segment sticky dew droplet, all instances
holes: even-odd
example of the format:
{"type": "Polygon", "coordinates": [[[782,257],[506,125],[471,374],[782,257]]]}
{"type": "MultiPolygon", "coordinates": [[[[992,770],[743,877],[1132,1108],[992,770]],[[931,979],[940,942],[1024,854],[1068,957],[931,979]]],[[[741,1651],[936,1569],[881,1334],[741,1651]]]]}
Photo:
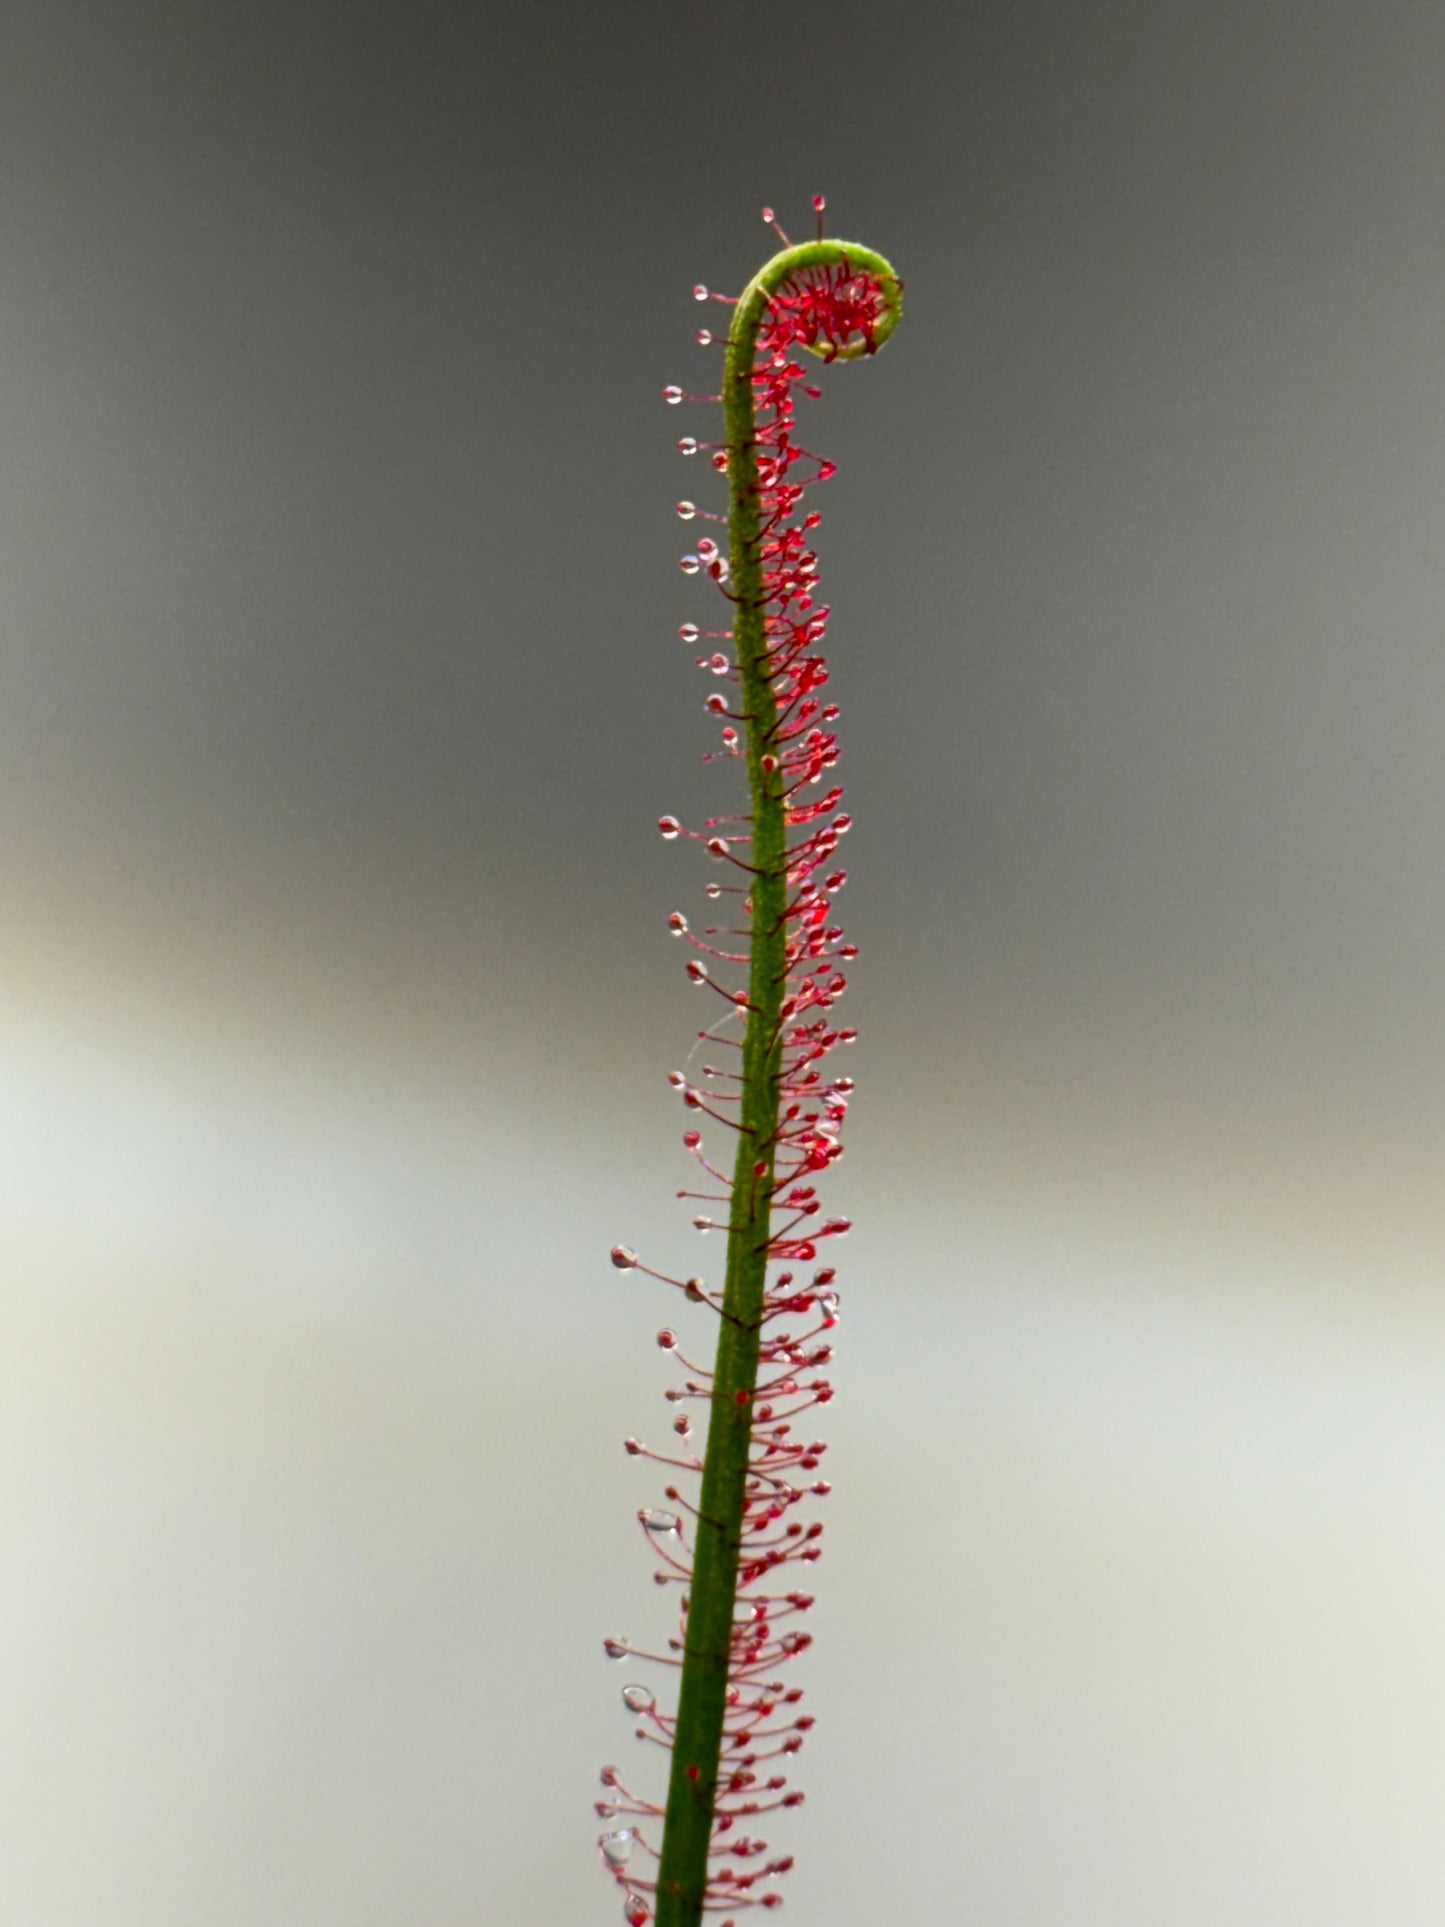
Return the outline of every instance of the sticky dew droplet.
{"type": "Polygon", "coordinates": [[[600,1836],[598,1843],[604,1859],[610,1868],[623,1867],[631,1857],[636,1837],[633,1828],[625,1827],[600,1836]]]}

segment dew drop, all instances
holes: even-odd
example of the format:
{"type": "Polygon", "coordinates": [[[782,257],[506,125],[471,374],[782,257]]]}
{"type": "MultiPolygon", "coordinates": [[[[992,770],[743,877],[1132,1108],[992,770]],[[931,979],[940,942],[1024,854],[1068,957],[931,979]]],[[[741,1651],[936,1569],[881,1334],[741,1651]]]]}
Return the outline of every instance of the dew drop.
{"type": "Polygon", "coordinates": [[[702,1141],[700,1133],[695,1130],[689,1130],[683,1134],[682,1140],[684,1147],[691,1151],[699,1150],[702,1141]]]}
{"type": "Polygon", "coordinates": [[[710,563],[718,557],[719,552],[717,543],[709,537],[703,537],[697,544],[697,555],[703,562],[710,563]]]}
{"type": "Polygon", "coordinates": [[[699,984],[708,981],[709,974],[705,965],[699,959],[692,959],[686,966],[686,974],[692,982],[699,984]]]}
{"type": "Polygon", "coordinates": [[[680,1526],[680,1521],[677,1515],[668,1510],[656,1508],[640,1508],[638,1515],[639,1519],[647,1531],[656,1535],[665,1535],[677,1532],[680,1526]]]}
{"type": "Polygon", "coordinates": [[[620,1769],[614,1764],[605,1764],[600,1770],[599,1778],[602,1785],[608,1787],[614,1787],[620,1785],[620,1769]]]}
{"type": "Polygon", "coordinates": [[[701,632],[697,625],[690,623],[686,623],[679,626],[678,635],[682,640],[690,645],[695,644],[699,638],[701,632]]]}
{"type": "MultiPolygon", "coordinates": [[[[707,713],[721,716],[728,714],[727,697],[719,693],[714,693],[706,698],[703,707],[707,713]]],[[[723,853],[713,849],[713,843],[720,843],[723,839],[712,839],[707,846],[715,855],[723,853]]]]}
{"type": "Polygon", "coordinates": [[[631,1650],[629,1644],[626,1640],[612,1637],[608,1637],[603,1640],[604,1652],[608,1658],[614,1660],[622,1660],[628,1657],[631,1650]]]}
{"type": "Polygon", "coordinates": [[[709,289],[703,284],[699,283],[694,285],[692,291],[694,299],[700,302],[705,301],[709,298],[709,289]]]}
{"type": "Polygon", "coordinates": [[[711,900],[715,900],[719,898],[722,892],[722,886],[713,882],[709,882],[705,887],[704,892],[705,896],[711,900]]]}
{"type": "Polygon", "coordinates": [[[664,401],[670,405],[679,404],[684,398],[684,392],[679,386],[669,385],[662,390],[664,401]]]}
{"type": "Polygon", "coordinates": [[[675,937],[680,937],[687,934],[689,926],[686,916],[678,910],[669,914],[668,925],[671,934],[675,937]]]}
{"type": "Polygon", "coordinates": [[[701,1302],[705,1295],[705,1281],[699,1277],[694,1276],[689,1278],[685,1283],[684,1288],[685,1295],[693,1302],[701,1302]]]}
{"type": "Polygon", "coordinates": [[[671,1350],[676,1349],[677,1341],[675,1332],[669,1328],[663,1327],[657,1334],[656,1342],[660,1349],[671,1350]]]}
{"type": "Polygon", "coordinates": [[[705,347],[712,345],[714,340],[713,334],[707,329],[699,329],[696,337],[698,345],[705,347]]]}
{"type": "Polygon", "coordinates": [[[657,827],[664,840],[674,840],[681,834],[681,826],[677,818],[670,815],[666,815],[658,819],[657,827]]]}
{"type": "Polygon", "coordinates": [[[624,1705],[633,1713],[643,1713],[653,1710],[656,1704],[655,1695],[646,1687],[640,1684],[631,1684],[624,1688],[621,1695],[624,1705]]]}
{"type": "Polygon", "coordinates": [[[695,504],[687,500],[676,503],[676,512],[680,519],[687,520],[693,519],[697,512],[695,504]]]}
{"type": "Polygon", "coordinates": [[[692,456],[697,452],[699,444],[693,437],[684,437],[679,439],[677,446],[678,452],[685,456],[692,456]]]}
{"type": "Polygon", "coordinates": [[[726,450],[718,450],[711,456],[711,465],[717,472],[725,472],[728,467],[728,454],[726,450]]]}
{"type": "Polygon", "coordinates": [[[667,1082],[674,1089],[681,1090],[686,1088],[686,1079],[684,1074],[678,1071],[672,1071],[667,1074],[667,1082]]]}
{"type": "MultiPolygon", "coordinates": [[[[705,846],[709,855],[717,859],[725,858],[729,853],[730,846],[726,838],[719,837],[709,838],[705,846]]],[[[725,706],[725,699],[721,697],[708,698],[707,708],[711,709],[720,704],[725,706]]]]}
{"type": "Polygon", "coordinates": [[[634,1830],[628,1826],[602,1835],[599,1839],[598,1844],[605,1860],[610,1867],[616,1868],[625,1865],[631,1856],[635,1840],[634,1830]]]}
{"type": "Polygon", "coordinates": [[[717,652],[709,659],[708,666],[715,675],[722,675],[726,674],[730,666],[728,658],[721,652],[717,652]]]}
{"type": "Polygon", "coordinates": [[[774,210],[768,206],[764,206],[761,211],[761,215],[762,221],[766,224],[771,224],[775,218],[774,210]]]}
{"type": "Polygon", "coordinates": [[[682,572],[687,575],[695,575],[700,571],[702,564],[700,558],[697,554],[688,554],[680,558],[679,565],[682,572]]]}
{"type": "Polygon", "coordinates": [[[651,1914],[646,1902],[638,1895],[629,1895],[624,1902],[623,1918],[628,1927],[647,1927],[651,1914]]]}
{"type": "Polygon", "coordinates": [[[618,1244],[611,1249],[610,1256],[612,1265],[620,1270],[630,1270],[638,1265],[638,1254],[630,1248],[624,1245],[618,1244]]]}

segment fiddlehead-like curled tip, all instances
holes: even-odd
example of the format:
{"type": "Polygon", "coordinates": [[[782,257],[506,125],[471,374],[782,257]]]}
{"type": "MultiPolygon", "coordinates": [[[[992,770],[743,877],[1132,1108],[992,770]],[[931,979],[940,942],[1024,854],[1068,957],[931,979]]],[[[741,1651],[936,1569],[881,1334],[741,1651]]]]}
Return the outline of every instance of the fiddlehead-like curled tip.
{"type": "Polygon", "coordinates": [[[856,242],[822,239],[785,248],[763,265],[738,300],[731,333],[734,344],[753,339],[766,312],[790,311],[794,320],[793,340],[807,351],[827,361],[856,359],[874,353],[889,339],[903,312],[903,282],[885,257],[856,242]]]}

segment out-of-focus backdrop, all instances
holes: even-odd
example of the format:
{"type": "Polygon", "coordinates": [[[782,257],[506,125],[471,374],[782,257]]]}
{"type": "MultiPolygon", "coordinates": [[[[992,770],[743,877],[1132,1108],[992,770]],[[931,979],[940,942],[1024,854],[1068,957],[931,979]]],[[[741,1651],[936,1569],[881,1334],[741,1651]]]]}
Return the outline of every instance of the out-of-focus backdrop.
{"type": "Polygon", "coordinates": [[[830,1203],[849,1212],[827,1556],[818,1574],[805,1809],[784,1827],[793,1927],[965,1921],[984,1927],[1422,1927],[1445,1918],[1445,1363],[1442,1031],[1445,676],[1445,12],[1432,3],[763,8],[69,5],[17,6],[0,75],[0,801],[3,1336],[0,1365],[0,1917],[21,1927],[551,1927],[617,1918],[593,1848],[596,1766],[637,1752],[599,1638],[663,1628],[631,1512],[657,1488],[619,1439],[665,1428],[654,1327],[679,1307],[605,1262],[618,1237],[667,1266],[699,1263],[665,1077],[699,1019],[663,919],[698,902],[703,865],[653,832],[657,812],[731,806],[678,622],[708,613],[671,502],[716,491],[672,446],[711,417],[661,405],[664,382],[711,388],[692,282],[736,290],[769,248],[761,203],[803,232],[820,188],[834,229],[889,253],[908,281],[908,320],[879,363],[828,372],[811,439],[840,461],[820,539],[849,780],[858,1103],[830,1203]]]}

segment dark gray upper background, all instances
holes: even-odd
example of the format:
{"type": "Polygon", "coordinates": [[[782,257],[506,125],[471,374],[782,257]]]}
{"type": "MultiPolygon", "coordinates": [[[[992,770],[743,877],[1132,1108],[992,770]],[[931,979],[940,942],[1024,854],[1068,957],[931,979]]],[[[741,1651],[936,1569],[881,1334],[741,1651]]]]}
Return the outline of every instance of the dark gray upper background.
{"type": "Polygon", "coordinates": [[[550,993],[609,1033],[664,883],[647,827],[659,807],[709,795],[693,772],[699,691],[671,631],[703,598],[676,575],[668,502],[700,478],[674,457],[663,380],[701,381],[691,280],[738,287],[764,250],[763,199],[803,230],[809,194],[826,189],[832,227],[888,251],[908,281],[909,322],[882,364],[831,378],[816,434],[843,464],[822,540],[857,831],[853,919],[872,967],[869,1043],[938,1105],[937,1068],[1023,1051],[1180,1111],[1223,1113],[1267,1137],[1328,1123],[1378,1138],[1383,1163],[1439,1147],[1442,469],[1439,89],[1445,29],[1438,9],[1010,7],[849,11],[788,25],[763,13],[540,8],[32,9],[10,32],[3,142],[3,858],[18,937],[101,971],[106,941],[139,943],[165,993],[315,1020],[440,1021],[451,1051],[489,1024],[484,999],[550,993]]]}

